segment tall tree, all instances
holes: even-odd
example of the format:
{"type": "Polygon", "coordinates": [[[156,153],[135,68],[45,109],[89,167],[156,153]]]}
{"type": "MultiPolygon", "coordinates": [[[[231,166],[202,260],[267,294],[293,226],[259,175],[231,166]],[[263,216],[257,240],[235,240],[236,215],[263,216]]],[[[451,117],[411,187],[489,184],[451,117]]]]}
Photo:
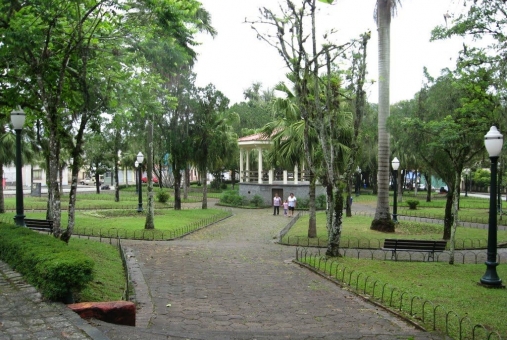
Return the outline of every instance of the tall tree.
{"type": "MultiPolygon", "coordinates": [[[[274,115],[277,119],[265,125],[261,130],[263,134],[271,139],[272,143],[272,148],[267,157],[267,161],[276,168],[290,169],[296,165],[301,168],[304,163],[304,129],[305,121],[301,119],[301,116],[294,93],[288,89],[284,83],[280,83],[274,88],[286,94],[286,98],[278,98],[273,101],[273,107],[274,115]]],[[[317,237],[316,209],[315,198],[317,176],[312,172],[309,177],[309,212],[308,237],[313,238],[317,237]]],[[[311,135],[312,140],[311,145],[314,146],[310,151],[315,154],[318,142],[316,133],[313,129],[311,135]]]]}
{"type": "Polygon", "coordinates": [[[223,132],[226,127],[226,121],[224,114],[228,107],[229,101],[226,97],[211,84],[203,88],[199,88],[197,92],[196,105],[194,115],[194,123],[192,127],[192,132],[194,140],[193,146],[194,154],[194,161],[198,168],[203,186],[203,194],[202,209],[207,209],[207,173],[212,161],[210,157],[213,155],[212,150],[212,144],[216,143],[216,137],[221,138],[223,132]]]}
{"type": "Polygon", "coordinates": [[[389,138],[386,123],[389,116],[390,108],[390,31],[392,15],[395,13],[397,4],[400,0],[377,0],[376,4],[375,17],[377,23],[378,33],[378,87],[379,91],[378,108],[378,140],[377,197],[377,205],[374,219],[371,225],[371,229],[376,230],[390,232],[394,232],[394,224],[391,218],[389,202],[390,157],[389,138]]]}
{"type": "Polygon", "coordinates": [[[417,113],[415,117],[407,117],[397,122],[398,128],[410,131],[418,131],[417,135],[400,134],[400,138],[406,144],[413,144],[419,146],[412,149],[425,164],[429,168],[447,183],[448,189],[445,211],[443,239],[450,240],[451,250],[450,262],[454,263],[454,236],[458,221],[458,211],[457,206],[461,174],[466,165],[477,161],[484,149],[484,135],[488,130],[492,122],[497,121],[498,113],[502,110],[497,94],[489,93],[490,79],[489,71],[477,69],[477,73],[467,75],[458,68],[455,75],[446,69],[441,77],[437,78],[426,91],[424,103],[418,108],[424,110],[424,114],[417,113]]]}
{"type": "Polygon", "coordinates": [[[289,70],[289,79],[294,85],[294,91],[301,115],[301,119],[305,120],[303,135],[303,142],[307,166],[314,173],[319,173],[319,177],[326,188],[328,205],[327,219],[328,239],[328,248],[326,254],[330,256],[338,256],[342,225],[344,184],[342,178],[348,176],[349,167],[344,165],[347,158],[352,156],[343,141],[350,137],[352,121],[350,113],[345,112],[344,107],[343,86],[341,74],[335,71],[338,67],[336,60],[340,58],[346,59],[344,51],[354,45],[356,41],[339,45],[330,41],[332,34],[326,35],[324,43],[318,41],[316,22],[316,0],[302,0],[300,5],[296,6],[294,2],[287,0],[285,8],[280,5],[281,15],[267,8],[261,10],[262,17],[253,25],[259,37],[278,50],[289,70]],[[322,154],[322,162],[317,162],[313,155],[310,135],[313,128],[316,132],[319,143],[319,150],[322,154]],[[262,23],[267,24],[277,32],[261,33],[256,26],[262,23]],[[325,69],[325,76],[318,74],[321,69],[325,69]],[[322,43],[321,48],[316,47],[322,43]]]}

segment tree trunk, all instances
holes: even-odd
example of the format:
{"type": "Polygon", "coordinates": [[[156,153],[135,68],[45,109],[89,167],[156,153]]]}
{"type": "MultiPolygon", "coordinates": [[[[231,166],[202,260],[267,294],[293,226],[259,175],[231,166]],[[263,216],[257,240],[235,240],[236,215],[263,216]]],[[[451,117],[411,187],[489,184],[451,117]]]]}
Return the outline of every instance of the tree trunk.
{"type": "Polygon", "coordinates": [[[351,210],[352,204],[351,205],[352,197],[352,185],[353,187],[352,180],[352,176],[347,176],[348,180],[347,181],[347,189],[346,187],[347,193],[345,207],[346,213],[346,217],[352,217],[352,208],[351,210]]]}
{"type": "Polygon", "coordinates": [[[53,222],[53,235],[59,239],[62,233],[61,226],[61,199],[59,187],[58,176],[59,152],[59,145],[57,136],[58,132],[58,128],[56,125],[56,114],[50,114],[51,117],[47,120],[50,122],[49,131],[49,188],[48,188],[50,200],[49,204],[51,213],[50,218],[53,222]]]}
{"type": "Polygon", "coordinates": [[[114,170],[115,184],[115,202],[119,202],[120,201],[119,188],[119,172],[118,159],[116,159],[114,170]]]}
{"type": "Polygon", "coordinates": [[[311,238],[315,238],[317,237],[316,214],[316,206],[315,202],[316,188],[316,177],[312,174],[314,173],[310,173],[309,194],[309,216],[308,233],[308,237],[311,238]]]}
{"type": "Polygon", "coordinates": [[[445,240],[449,240],[451,236],[451,230],[453,223],[453,215],[452,210],[453,200],[453,196],[454,190],[452,190],[450,185],[448,185],[448,190],[449,190],[446,197],[446,202],[444,220],[444,226],[443,239],[445,240]]]}
{"type": "MultiPolygon", "coordinates": [[[[182,206],[181,193],[181,181],[182,177],[180,171],[173,171],[174,181],[174,196],[175,194],[174,201],[174,209],[177,210],[181,210],[182,206]]],[[[173,169],[177,169],[177,165],[173,162],[173,169]]]]}
{"type": "Polygon", "coordinates": [[[60,191],[60,195],[63,195],[63,166],[60,166],[59,164],[58,169],[59,175],[60,191]]]}
{"type": "Polygon", "coordinates": [[[207,209],[207,178],[206,174],[207,172],[205,168],[201,173],[201,178],[200,178],[203,188],[203,194],[202,205],[202,209],[207,209]]]}
{"type": "Polygon", "coordinates": [[[147,155],[147,208],[148,210],[146,216],[145,229],[155,229],[154,222],[154,204],[153,181],[153,120],[153,116],[148,119],[147,130],[147,140],[148,142],[147,155]]]}
{"type": "Polygon", "coordinates": [[[331,223],[331,228],[328,232],[328,245],[326,255],[332,257],[340,257],[339,249],[341,234],[342,225],[343,207],[343,195],[342,190],[338,187],[334,188],[334,195],[333,192],[333,188],[329,186],[328,191],[328,198],[331,190],[331,199],[330,203],[328,210],[328,214],[332,220],[331,223]]]}
{"type": "Polygon", "coordinates": [[[185,175],[183,191],[184,195],[184,199],[188,199],[188,193],[190,185],[190,170],[188,166],[188,165],[185,166],[184,177],[185,175]]]}
{"type": "MultiPolygon", "coordinates": [[[[62,235],[61,239],[66,238],[68,241],[73,234],[73,232],[75,225],[75,209],[77,189],[79,166],[80,162],[78,161],[78,157],[73,157],[74,161],[71,167],[71,185],[69,195],[69,200],[68,223],[67,228],[64,234],[66,235],[62,235]]],[[[81,149],[82,145],[78,145],[76,149],[81,149]]],[[[77,143],[80,143],[78,138],[77,143]]]]}
{"type": "Polygon", "coordinates": [[[431,202],[432,187],[431,178],[431,174],[429,174],[425,173],[424,176],[426,183],[426,194],[427,192],[426,198],[426,202],[431,202]]]}
{"type": "Polygon", "coordinates": [[[454,187],[455,187],[454,194],[452,195],[453,203],[453,220],[449,244],[450,248],[450,253],[449,264],[454,264],[455,246],[455,239],[456,231],[459,219],[458,218],[458,214],[459,208],[458,206],[460,193],[457,189],[460,185],[460,173],[457,173],[456,175],[454,187]]]}
{"type": "Polygon", "coordinates": [[[2,182],[2,184],[0,186],[0,213],[5,213],[5,208],[4,189],[4,167],[3,163],[0,163],[0,179],[2,182]]]}
{"type": "Polygon", "coordinates": [[[378,190],[376,211],[374,220],[370,229],[384,231],[394,231],[394,225],[391,220],[391,216],[389,210],[389,168],[390,161],[389,140],[389,135],[386,128],[386,123],[389,116],[390,108],[390,94],[389,90],[390,82],[390,33],[391,11],[390,1],[384,0],[378,0],[377,5],[378,35],[379,35],[378,46],[378,56],[379,62],[378,66],[379,78],[378,85],[379,92],[378,115],[378,163],[377,180],[378,190]]]}

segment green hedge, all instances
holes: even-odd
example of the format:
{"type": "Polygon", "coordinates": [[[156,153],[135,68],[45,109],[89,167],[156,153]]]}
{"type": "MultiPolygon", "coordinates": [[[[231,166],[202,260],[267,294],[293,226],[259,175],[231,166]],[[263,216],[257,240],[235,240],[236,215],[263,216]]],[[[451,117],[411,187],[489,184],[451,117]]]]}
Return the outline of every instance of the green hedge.
{"type": "Polygon", "coordinates": [[[49,235],[40,234],[29,229],[10,225],[0,224],[0,259],[9,264],[14,270],[23,275],[24,279],[38,289],[44,297],[51,300],[68,302],[72,300],[72,295],[81,291],[93,278],[93,270],[94,264],[93,260],[77,251],[70,249],[67,244],[49,235]]]}

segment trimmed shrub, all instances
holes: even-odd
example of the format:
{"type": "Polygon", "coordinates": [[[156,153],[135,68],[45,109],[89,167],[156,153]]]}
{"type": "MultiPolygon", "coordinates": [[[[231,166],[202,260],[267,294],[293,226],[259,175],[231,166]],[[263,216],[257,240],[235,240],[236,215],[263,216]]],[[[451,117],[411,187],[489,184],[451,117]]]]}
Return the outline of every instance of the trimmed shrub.
{"type": "Polygon", "coordinates": [[[36,287],[44,297],[54,301],[62,301],[67,302],[72,301],[72,295],[80,292],[93,278],[93,260],[81,253],[69,248],[67,244],[49,235],[40,234],[29,229],[10,225],[2,224],[0,228],[0,258],[22,275],[26,281],[36,287]]]}
{"type": "Polygon", "coordinates": [[[410,210],[416,210],[417,208],[417,204],[418,206],[420,202],[417,200],[408,200],[406,201],[408,205],[410,210]]]}
{"type": "Polygon", "coordinates": [[[156,198],[158,202],[163,203],[167,203],[170,198],[170,194],[165,190],[163,189],[159,189],[156,194],[156,198]]]}
{"type": "Polygon", "coordinates": [[[244,197],[240,196],[238,192],[236,191],[226,191],[221,195],[220,199],[220,203],[221,203],[234,206],[240,206],[244,205],[245,199],[244,197]]]}
{"type": "Polygon", "coordinates": [[[264,205],[264,201],[262,197],[258,195],[255,195],[250,202],[250,204],[256,207],[262,207],[264,205]]]}

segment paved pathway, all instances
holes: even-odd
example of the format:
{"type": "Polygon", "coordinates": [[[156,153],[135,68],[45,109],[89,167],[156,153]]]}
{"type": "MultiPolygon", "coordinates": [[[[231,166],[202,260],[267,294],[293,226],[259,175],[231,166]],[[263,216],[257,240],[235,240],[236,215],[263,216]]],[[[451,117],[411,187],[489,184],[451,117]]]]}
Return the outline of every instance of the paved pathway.
{"type": "Polygon", "coordinates": [[[339,339],[441,339],[438,335],[423,332],[392,315],[313,273],[291,262],[295,255],[295,249],[274,244],[276,237],[288,220],[282,216],[273,216],[270,210],[247,210],[233,209],[234,216],[228,219],[179,240],[170,242],[149,242],[125,241],[124,245],[131,248],[131,263],[137,261],[143,277],[137,277],[138,294],[147,299],[141,306],[138,325],[148,327],[132,329],[98,322],[96,326],[112,339],[339,339]]]}
{"type": "Polygon", "coordinates": [[[107,339],[103,334],[61,303],[51,303],[42,300],[40,294],[31,286],[25,283],[21,275],[13,271],[4,263],[0,261],[0,340],[9,340],[20,339],[24,340],[55,339],[93,339],[98,340],[107,339]]]}

